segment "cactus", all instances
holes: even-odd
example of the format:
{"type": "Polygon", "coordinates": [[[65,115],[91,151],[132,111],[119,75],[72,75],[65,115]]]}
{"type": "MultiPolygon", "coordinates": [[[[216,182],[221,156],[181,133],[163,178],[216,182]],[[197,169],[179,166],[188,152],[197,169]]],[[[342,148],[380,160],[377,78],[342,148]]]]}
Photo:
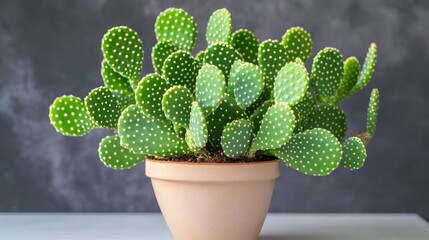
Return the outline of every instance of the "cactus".
{"type": "Polygon", "coordinates": [[[301,27],[294,27],[286,31],[281,40],[266,40],[261,43],[250,30],[240,29],[232,33],[231,14],[225,8],[215,11],[208,22],[206,31],[207,49],[201,51],[194,57],[190,54],[196,42],[197,28],[194,19],[182,9],[170,8],[161,13],[155,23],[155,34],[158,41],[152,49],[152,63],[156,73],[150,73],[140,79],[143,57],[142,43],[135,31],[123,26],[110,29],[102,39],[103,58],[101,65],[101,75],[104,85],[91,90],[83,101],[78,97],[69,95],[56,98],[50,108],[49,116],[52,124],[59,133],[69,136],[82,136],[97,128],[106,128],[114,130],[114,135],[103,138],[99,145],[99,155],[103,164],[112,169],[128,169],[140,163],[146,158],[198,160],[203,162],[220,156],[230,162],[277,158],[288,166],[307,175],[320,176],[328,175],[340,165],[352,170],[363,167],[366,156],[365,146],[374,135],[379,105],[379,94],[377,89],[373,90],[369,101],[366,131],[346,138],[347,124],[346,115],[336,104],[364,88],[370,80],[375,68],[377,49],[375,43],[371,44],[361,70],[358,58],[351,56],[344,61],[338,49],[328,47],[319,51],[314,59],[310,75],[304,64],[311,54],[313,46],[310,34],[301,27]]]}
{"type": "Polygon", "coordinates": [[[229,40],[231,36],[232,29],[232,25],[231,16],[228,10],[224,8],[222,9],[216,10],[211,16],[208,22],[206,32],[206,39],[209,47],[210,46],[220,42],[229,43],[229,40]]]}

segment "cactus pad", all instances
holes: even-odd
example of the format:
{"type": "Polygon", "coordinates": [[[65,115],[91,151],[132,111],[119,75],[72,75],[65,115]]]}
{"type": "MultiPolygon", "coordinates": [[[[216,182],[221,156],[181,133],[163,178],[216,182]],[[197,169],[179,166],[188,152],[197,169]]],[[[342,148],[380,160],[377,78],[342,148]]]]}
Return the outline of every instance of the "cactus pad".
{"type": "Polygon", "coordinates": [[[227,124],[224,129],[221,138],[221,144],[223,151],[225,155],[231,158],[237,158],[245,154],[249,148],[252,136],[252,124],[249,120],[243,119],[238,119],[227,124]]]}
{"type": "Polygon", "coordinates": [[[274,98],[277,103],[284,103],[290,105],[292,105],[300,101],[304,96],[308,88],[309,80],[308,73],[304,66],[300,64],[294,62],[290,62],[285,65],[279,72],[275,79],[274,88],[274,98]]]}
{"type": "Polygon", "coordinates": [[[363,166],[367,155],[365,146],[361,139],[357,137],[351,137],[347,139],[346,139],[342,146],[343,152],[341,161],[341,165],[351,170],[356,170],[362,167],[363,166]]]}
{"type": "Polygon", "coordinates": [[[171,55],[174,51],[175,53],[178,49],[175,45],[170,42],[166,41],[159,41],[152,49],[152,62],[154,69],[158,74],[162,75],[164,62],[170,54],[171,55]]]}
{"type": "Polygon", "coordinates": [[[164,78],[172,85],[179,85],[186,86],[192,93],[195,88],[195,83],[198,72],[199,66],[197,60],[194,59],[191,54],[185,51],[181,50],[171,54],[165,61],[163,66],[163,70],[164,78]]]}
{"type": "Polygon", "coordinates": [[[116,129],[118,119],[121,114],[121,107],[118,101],[116,96],[106,87],[99,87],[94,89],[86,96],[85,101],[85,105],[90,117],[94,123],[98,126],[106,128],[116,129]]]}
{"type": "Polygon", "coordinates": [[[256,135],[260,128],[260,127],[263,117],[269,108],[273,105],[274,105],[274,101],[272,100],[267,100],[267,101],[254,111],[250,118],[251,122],[252,120],[253,128],[253,133],[256,135]]]}
{"type": "Polygon", "coordinates": [[[132,167],[143,161],[145,159],[145,155],[135,154],[120,145],[120,140],[119,136],[115,135],[116,136],[108,136],[102,139],[101,143],[100,141],[98,152],[99,152],[100,159],[104,164],[106,166],[110,168],[117,169],[127,169],[132,167]]]}
{"type": "Polygon", "coordinates": [[[211,113],[219,106],[226,91],[226,87],[225,78],[221,71],[215,66],[210,64],[205,64],[199,71],[197,78],[196,89],[196,99],[203,112],[207,115],[211,113]]]}
{"type": "Polygon", "coordinates": [[[162,100],[162,108],[166,117],[176,125],[179,125],[183,127],[188,127],[192,102],[193,102],[193,98],[192,94],[186,87],[182,86],[173,86],[164,93],[162,100]]]}
{"type": "Polygon", "coordinates": [[[243,58],[244,61],[254,64],[258,64],[258,59],[257,61],[258,54],[259,42],[255,35],[251,32],[248,30],[244,29],[240,29],[233,33],[231,37],[230,43],[232,47],[240,53],[243,58]]]}
{"type": "Polygon", "coordinates": [[[355,86],[353,87],[352,92],[356,92],[361,90],[367,85],[371,78],[374,71],[377,59],[377,46],[375,43],[371,43],[370,47],[369,48],[360,74],[357,82],[355,86]]]}
{"type": "Polygon", "coordinates": [[[127,78],[114,71],[107,62],[108,61],[104,60],[102,62],[102,67],[101,74],[106,87],[113,91],[119,92],[125,94],[133,94],[133,90],[127,78]]]}
{"type": "Polygon", "coordinates": [[[218,108],[211,114],[207,116],[207,123],[209,140],[215,148],[220,148],[221,146],[220,144],[222,132],[227,123],[231,122],[238,119],[247,118],[245,111],[241,108],[235,100],[226,94],[223,98],[218,108]]]}
{"type": "Polygon", "coordinates": [[[208,45],[209,46],[210,46],[219,42],[222,42],[229,43],[229,38],[230,40],[232,30],[232,26],[231,15],[227,9],[223,8],[223,9],[216,10],[211,16],[208,22],[207,28],[206,31],[206,38],[208,45]]]}
{"type": "Polygon", "coordinates": [[[336,93],[343,75],[343,64],[342,56],[338,50],[334,48],[327,47],[320,51],[316,56],[313,61],[312,74],[312,85],[318,98],[322,102],[328,102],[336,93]]]}
{"type": "Polygon", "coordinates": [[[312,115],[310,120],[308,123],[308,129],[317,128],[321,128],[325,129],[329,131],[336,136],[340,142],[344,137],[347,129],[347,123],[345,113],[341,109],[334,105],[322,104],[315,108],[312,115]]]}
{"type": "Polygon", "coordinates": [[[260,128],[252,142],[252,151],[261,150],[275,149],[280,147],[286,144],[292,136],[293,131],[295,126],[295,117],[292,111],[288,105],[282,103],[278,103],[268,108],[264,116],[261,123],[260,128]]]}
{"type": "Polygon", "coordinates": [[[186,130],[185,140],[188,146],[189,150],[195,153],[199,153],[201,149],[201,148],[196,145],[191,134],[190,130],[188,130],[190,129],[186,130]]]}
{"type": "Polygon", "coordinates": [[[281,45],[278,41],[272,40],[266,40],[260,44],[258,51],[258,60],[259,66],[264,76],[265,92],[269,93],[273,90],[274,82],[275,78],[282,67],[286,64],[287,60],[286,55],[286,50],[283,45],[281,45]]]}
{"type": "Polygon", "coordinates": [[[121,112],[130,105],[135,104],[136,104],[135,95],[133,94],[124,94],[117,92],[112,92],[115,96],[117,100],[120,107],[120,110],[121,112]]]}
{"type": "Polygon", "coordinates": [[[169,41],[179,48],[187,51],[191,51],[195,44],[197,33],[197,27],[193,17],[188,14],[184,10],[176,8],[168,8],[159,15],[156,21],[155,26],[155,34],[158,41],[169,41]]]}
{"type": "Polygon", "coordinates": [[[225,77],[228,77],[231,69],[231,67],[234,63],[234,62],[238,60],[242,60],[242,56],[233,48],[229,45],[225,43],[221,42],[223,43],[217,43],[213,45],[208,48],[207,49],[204,55],[204,63],[212,64],[219,68],[223,73],[225,77]]]}
{"type": "Polygon", "coordinates": [[[232,83],[228,83],[229,85],[233,85],[233,89],[234,94],[233,95],[239,104],[244,107],[248,107],[249,106],[258,99],[263,90],[264,86],[263,77],[260,70],[258,66],[250,63],[242,62],[238,68],[234,69],[234,73],[229,77],[232,79],[232,83]]]}
{"type": "Polygon", "coordinates": [[[379,105],[379,93],[378,89],[373,89],[371,93],[370,99],[369,102],[367,117],[367,130],[368,134],[372,137],[373,136],[375,132],[377,119],[378,115],[379,105]]]}
{"type": "Polygon", "coordinates": [[[283,147],[275,151],[276,156],[285,162],[290,167],[298,171],[308,175],[319,176],[324,176],[329,174],[338,167],[342,156],[342,148],[340,143],[335,136],[325,129],[316,128],[309,130],[297,134],[283,147]]]}
{"type": "Polygon", "coordinates": [[[189,129],[191,135],[194,143],[196,147],[201,148],[205,147],[206,144],[208,140],[208,131],[207,126],[206,119],[203,113],[203,111],[196,101],[192,103],[192,104],[190,116],[190,120],[189,129]]]}
{"type": "Polygon", "coordinates": [[[298,114],[299,121],[305,125],[309,120],[314,110],[315,106],[314,98],[313,97],[312,93],[308,90],[307,90],[303,98],[297,103],[291,106],[291,107],[295,114],[296,117],[298,114]]]}
{"type": "Polygon", "coordinates": [[[136,102],[146,116],[152,117],[161,121],[165,121],[167,120],[164,113],[162,109],[162,99],[165,92],[170,88],[170,84],[168,84],[159,74],[153,73],[155,74],[149,74],[144,77],[139,83],[136,92],[136,102]]]}
{"type": "Polygon", "coordinates": [[[143,56],[142,43],[138,36],[136,32],[130,28],[122,26],[110,29],[104,36],[102,42],[102,49],[104,57],[112,69],[116,72],[129,79],[133,85],[137,85],[142,67],[143,56]]]}
{"type": "Polygon", "coordinates": [[[300,58],[304,63],[308,59],[311,53],[312,49],[312,42],[310,34],[301,27],[293,27],[288,29],[284,35],[282,39],[282,43],[286,50],[287,54],[286,54],[288,62],[295,61],[296,58],[300,58]]]}
{"type": "Polygon", "coordinates": [[[122,113],[118,123],[118,133],[121,139],[121,145],[125,147],[134,153],[150,156],[163,156],[165,157],[189,154],[189,150],[185,141],[177,136],[171,124],[166,123],[144,115],[143,113],[137,105],[132,105],[125,109],[122,113]]]}
{"type": "Polygon", "coordinates": [[[51,124],[53,125],[57,132],[67,136],[82,136],[91,131],[95,126],[87,112],[84,104],[80,98],[71,95],[65,96],[57,97],[50,107],[49,115],[51,124]]]}
{"type": "Polygon", "coordinates": [[[355,85],[358,80],[359,75],[360,71],[360,65],[358,60],[354,57],[348,57],[344,63],[344,71],[343,76],[339,85],[336,96],[336,102],[340,101],[351,94],[351,90],[355,85]]]}

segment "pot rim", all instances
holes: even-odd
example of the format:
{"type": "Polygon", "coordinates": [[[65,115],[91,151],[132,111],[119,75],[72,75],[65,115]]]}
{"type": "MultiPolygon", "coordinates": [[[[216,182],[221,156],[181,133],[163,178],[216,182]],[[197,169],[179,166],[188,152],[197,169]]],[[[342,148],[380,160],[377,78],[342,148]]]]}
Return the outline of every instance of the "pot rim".
{"type": "Polygon", "coordinates": [[[147,176],[153,179],[169,181],[207,182],[232,182],[255,181],[262,181],[273,180],[280,176],[279,165],[279,160],[260,161],[256,162],[230,163],[203,163],[181,162],[165,161],[161,160],[147,159],[145,163],[146,165],[145,171],[147,176]]]}

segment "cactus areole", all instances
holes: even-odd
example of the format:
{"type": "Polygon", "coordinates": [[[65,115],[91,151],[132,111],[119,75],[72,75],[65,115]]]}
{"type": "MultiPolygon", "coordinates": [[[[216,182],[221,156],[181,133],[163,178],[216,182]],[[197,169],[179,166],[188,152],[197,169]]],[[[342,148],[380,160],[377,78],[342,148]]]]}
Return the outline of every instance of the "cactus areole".
{"type": "Polygon", "coordinates": [[[158,41],[152,49],[151,60],[155,71],[141,78],[143,58],[143,44],[137,33],[129,27],[121,26],[109,29],[102,39],[101,48],[104,58],[100,66],[104,85],[90,91],[84,99],[70,95],[61,96],[55,99],[50,107],[49,117],[53,126],[59,133],[69,136],[82,136],[97,128],[113,129],[114,134],[101,140],[98,150],[101,161],[111,169],[129,169],[148,158],[161,160],[223,163],[252,162],[279,159],[289,167],[308,175],[326,176],[340,166],[353,170],[363,167],[367,152],[365,146],[375,133],[379,101],[379,90],[373,89],[369,99],[366,130],[347,137],[347,119],[345,113],[337,104],[365,87],[373,74],[377,56],[377,47],[375,43],[370,44],[366,57],[361,64],[355,56],[344,58],[337,48],[327,47],[314,54],[312,64],[305,64],[314,51],[310,34],[301,27],[289,28],[280,40],[260,40],[248,29],[233,30],[230,13],[225,9],[216,10],[209,20],[205,33],[207,48],[193,55],[197,32],[195,19],[182,9],[170,8],[160,13],[155,23],[155,34],[158,41]]]}

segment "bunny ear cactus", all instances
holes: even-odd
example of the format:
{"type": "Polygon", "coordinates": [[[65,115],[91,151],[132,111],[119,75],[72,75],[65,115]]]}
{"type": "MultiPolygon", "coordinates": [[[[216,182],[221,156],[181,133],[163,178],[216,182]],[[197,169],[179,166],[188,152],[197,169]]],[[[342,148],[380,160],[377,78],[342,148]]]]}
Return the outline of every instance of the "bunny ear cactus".
{"type": "Polygon", "coordinates": [[[207,49],[201,51],[194,57],[191,53],[196,42],[197,27],[193,17],[181,9],[169,8],[161,13],[155,23],[155,34],[158,41],[152,49],[152,63],[156,73],[149,73],[140,80],[143,57],[142,43],[136,32],[125,26],[111,28],[102,39],[103,60],[101,64],[101,75],[104,85],[89,92],[85,99],[69,95],[56,98],[50,108],[49,116],[54,127],[59,133],[69,136],[82,136],[97,128],[109,128],[115,133],[103,138],[99,145],[99,156],[103,164],[112,169],[128,169],[140,163],[146,158],[158,158],[209,159],[220,155],[231,162],[240,161],[257,161],[262,158],[278,158],[288,166],[307,175],[320,176],[328,175],[340,165],[352,170],[363,167],[367,153],[365,146],[374,135],[379,105],[379,94],[377,88],[372,91],[368,107],[367,130],[357,135],[346,137],[347,124],[346,115],[336,104],[364,88],[370,80],[375,68],[377,49],[375,43],[371,44],[361,70],[358,58],[351,56],[344,61],[341,53],[336,48],[324,48],[316,54],[310,74],[304,66],[314,48],[310,34],[301,27],[293,27],[286,31],[281,40],[266,40],[261,43],[252,32],[243,28],[233,32],[231,14],[225,9],[216,10],[210,18],[206,30],[207,49]]]}

